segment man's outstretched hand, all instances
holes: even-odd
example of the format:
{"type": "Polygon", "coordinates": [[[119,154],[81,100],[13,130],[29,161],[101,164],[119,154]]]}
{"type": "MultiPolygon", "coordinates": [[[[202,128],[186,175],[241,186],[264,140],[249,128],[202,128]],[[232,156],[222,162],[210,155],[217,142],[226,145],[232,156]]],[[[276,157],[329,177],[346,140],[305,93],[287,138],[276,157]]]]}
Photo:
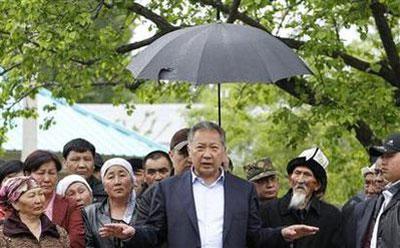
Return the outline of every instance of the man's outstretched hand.
{"type": "Polygon", "coordinates": [[[109,224],[104,224],[104,226],[100,228],[99,229],[99,235],[104,238],[112,237],[116,237],[123,240],[128,239],[133,237],[135,233],[135,229],[131,226],[126,224],[120,223],[111,223],[109,224]]]}
{"type": "Polygon", "coordinates": [[[286,241],[292,241],[303,237],[312,235],[316,234],[319,230],[319,228],[317,227],[299,224],[297,225],[293,225],[286,227],[281,230],[281,233],[283,237],[286,241]]]}

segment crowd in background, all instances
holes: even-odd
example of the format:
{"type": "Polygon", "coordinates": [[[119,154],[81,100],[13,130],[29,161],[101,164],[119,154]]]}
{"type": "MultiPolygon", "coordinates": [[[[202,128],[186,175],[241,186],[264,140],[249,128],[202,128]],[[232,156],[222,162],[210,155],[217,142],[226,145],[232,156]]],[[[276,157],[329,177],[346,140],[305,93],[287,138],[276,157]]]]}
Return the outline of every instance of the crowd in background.
{"type": "Polygon", "coordinates": [[[232,175],[232,162],[226,153],[225,136],[224,130],[212,122],[199,122],[191,128],[184,128],[176,132],[171,139],[169,152],[159,150],[150,152],[143,158],[111,158],[105,161],[89,141],[79,138],[69,141],[63,148],[61,161],[53,152],[42,150],[33,151],[24,161],[13,160],[3,162],[0,168],[0,247],[92,247],[96,248],[145,247],[164,247],[181,248],[202,247],[207,248],[262,247],[333,248],[400,247],[400,183],[400,134],[394,134],[388,137],[381,146],[371,147],[370,154],[375,163],[362,169],[360,175],[364,180],[364,188],[346,202],[340,210],[322,199],[327,189],[329,160],[320,148],[314,147],[305,150],[295,158],[289,159],[286,170],[290,188],[283,197],[278,198],[279,182],[282,178],[274,167],[270,157],[261,158],[245,166],[247,181],[232,175]]]}

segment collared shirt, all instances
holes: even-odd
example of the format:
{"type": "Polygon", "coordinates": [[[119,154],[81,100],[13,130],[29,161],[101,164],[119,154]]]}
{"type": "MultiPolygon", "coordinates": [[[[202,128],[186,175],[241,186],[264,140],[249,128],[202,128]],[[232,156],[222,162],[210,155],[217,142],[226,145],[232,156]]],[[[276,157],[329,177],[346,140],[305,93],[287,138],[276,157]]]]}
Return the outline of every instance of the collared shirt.
{"type": "Polygon", "coordinates": [[[400,180],[397,181],[393,183],[390,183],[386,186],[384,191],[382,191],[382,194],[384,198],[384,201],[377,216],[376,222],[375,222],[371,240],[370,248],[376,248],[377,246],[377,236],[379,225],[380,218],[385,208],[391,200],[396,192],[392,192],[391,189],[394,189],[396,185],[400,184],[400,180]]]}
{"type": "Polygon", "coordinates": [[[203,179],[199,177],[192,171],[192,176],[193,192],[195,205],[198,224],[201,243],[202,248],[223,248],[223,236],[224,202],[224,172],[221,168],[221,174],[216,181],[209,185],[206,184],[203,179]]]}
{"type": "Polygon", "coordinates": [[[54,202],[56,194],[55,191],[54,192],[51,199],[50,200],[44,212],[48,218],[52,221],[53,214],[53,210],[54,202]]]}

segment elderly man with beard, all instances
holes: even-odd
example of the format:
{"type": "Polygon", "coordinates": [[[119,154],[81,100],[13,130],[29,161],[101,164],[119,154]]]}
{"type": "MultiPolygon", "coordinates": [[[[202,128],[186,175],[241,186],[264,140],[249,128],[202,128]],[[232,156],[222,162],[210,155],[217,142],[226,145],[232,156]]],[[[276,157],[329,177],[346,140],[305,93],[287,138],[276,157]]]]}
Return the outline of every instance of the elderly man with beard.
{"type": "Polygon", "coordinates": [[[305,237],[283,245],[278,247],[311,248],[315,247],[322,248],[331,248],[342,247],[341,240],[341,213],[337,208],[321,200],[321,198],[324,194],[327,186],[327,181],[326,168],[330,162],[319,148],[312,148],[304,151],[296,158],[290,161],[287,166],[287,172],[289,176],[289,183],[291,188],[284,197],[268,202],[261,210],[261,214],[264,227],[270,227],[287,226],[295,224],[304,224],[319,227],[320,229],[316,235],[305,237]]]}

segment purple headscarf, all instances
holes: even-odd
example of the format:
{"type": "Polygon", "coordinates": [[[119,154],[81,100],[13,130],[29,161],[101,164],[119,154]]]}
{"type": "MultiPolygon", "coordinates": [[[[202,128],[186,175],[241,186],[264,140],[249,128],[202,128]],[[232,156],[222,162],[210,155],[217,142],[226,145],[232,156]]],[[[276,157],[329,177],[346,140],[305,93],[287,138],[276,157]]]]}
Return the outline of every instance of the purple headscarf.
{"type": "Polygon", "coordinates": [[[21,176],[17,177],[16,177],[8,179],[3,185],[0,190],[0,206],[6,208],[10,207],[12,203],[16,203],[22,194],[29,190],[40,187],[36,180],[31,177],[21,176]]]}

